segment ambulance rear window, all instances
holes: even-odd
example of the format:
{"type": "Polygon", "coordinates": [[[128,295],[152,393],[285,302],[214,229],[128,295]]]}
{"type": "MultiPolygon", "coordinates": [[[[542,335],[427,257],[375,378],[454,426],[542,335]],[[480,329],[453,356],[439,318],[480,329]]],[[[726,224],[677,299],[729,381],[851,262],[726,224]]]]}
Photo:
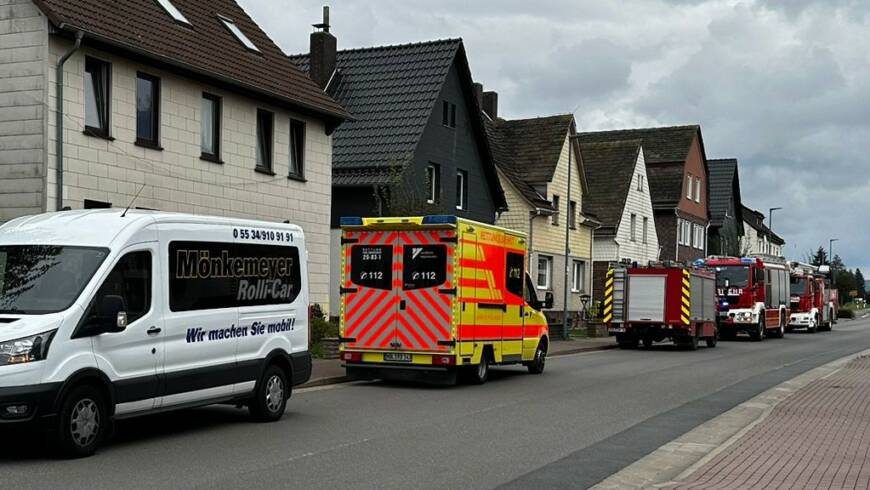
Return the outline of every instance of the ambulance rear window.
{"type": "Polygon", "coordinates": [[[352,248],[351,255],[351,281],[358,286],[386,290],[391,290],[393,259],[393,247],[389,245],[357,245],[352,248]]]}
{"type": "Polygon", "coordinates": [[[445,245],[416,245],[404,247],[403,264],[403,290],[411,290],[435,287],[444,283],[446,279],[446,273],[447,253],[445,245]]]}

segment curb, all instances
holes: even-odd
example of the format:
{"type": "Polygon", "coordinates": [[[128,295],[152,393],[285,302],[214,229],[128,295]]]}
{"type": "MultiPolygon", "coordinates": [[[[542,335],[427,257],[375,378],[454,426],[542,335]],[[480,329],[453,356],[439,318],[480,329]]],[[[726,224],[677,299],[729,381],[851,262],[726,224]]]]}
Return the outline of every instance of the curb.
{"type": "MultiPolygon", "coordinates": [[[[293,389],[304,389],[349,382],[353,381],[345,376],[334,376],[330,377],[324,377],[313,379],[304,384],[300,385],[293,389]]],[[[607,350],[619,347],[615,344],[613,345],[606,345],[586,347],[582,347],[566,350],[551,354],[549,358],[566,356],[580,353],[607,350]]]]}
{"type": "Polygon", "coordinates": [[[594,489],[657,488],[674,486],[678,484],[735,443],[744,435],[767,418],[778,404],[816,380],[830,376],[856,358],[870,354],[869,349],[846,356],[810,370],[765,391],[691,430],[595,485],[594,489]]]}

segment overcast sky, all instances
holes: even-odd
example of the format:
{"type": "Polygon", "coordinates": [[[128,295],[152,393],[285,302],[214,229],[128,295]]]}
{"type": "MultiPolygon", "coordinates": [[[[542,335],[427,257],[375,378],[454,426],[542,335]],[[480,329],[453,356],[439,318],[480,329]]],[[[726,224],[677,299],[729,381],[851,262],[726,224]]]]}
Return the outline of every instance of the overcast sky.
{"type": "MultiPolygon", "coordinates": [[[[774,230],[787,240],[786,255],[802,259],[807,251],[828,243],[830,236],[842,239],[833,246],[848,266],[870,271],[870,234],[866,214],[870,207],[870,171],[864,146],[870,138],[870,2],[865,0],[489,0],[345,0],[331,3],[331,21],[340,49],[463,37],[475,79],[499,93],[500,115],[508,119],[574,112],[581,130],[589,130],[701,123],[708,158],[739,158],[743,203],[764,212],[777,205],[785,209],[774,214],[774,230]]],[[[323,0],[239,0],[242,5],[287,53],[307,52],[310,24],[320,21],[323,0]]]]}

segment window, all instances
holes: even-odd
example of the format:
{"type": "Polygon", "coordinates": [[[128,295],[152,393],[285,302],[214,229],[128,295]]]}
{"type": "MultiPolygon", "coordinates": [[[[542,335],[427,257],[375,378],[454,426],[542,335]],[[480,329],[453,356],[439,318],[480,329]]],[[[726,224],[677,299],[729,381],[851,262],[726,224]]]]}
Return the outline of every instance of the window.
{"type": "Polygon", "coordinates": [[[560,198],[558,195],[554,195],[552,201],[555,211],[551,218],[551,221],[554,226],[559,226],[560,204],[560,198]]]}
{"type": "Polygon", "coordinates": [[[698,229],[697,225],[692,224],[692,229],[691,227],[692,235],[692,241],[691,245],[695,248],[698,248],[699,239],[698,233],[698,229]]]}
{"type": "Polygon", "coordinates": [[[157,0],[159,4],[175,21],[189,25],[191,24],[186,17],[168,0],[157,0]]]}
{"type": "Polygon", "coordinates": [[[686,195],[687,199],[691,200],[692,199],[693,189],[693,177],[689,174],[686,178],[687,184],[686,195]]]}
{"type": "Polygon", "coordinates": [[[582,261],[573,261],[572,270],[572,292],[581,292],[585,290],[586,263],[582,261]]]}
{"type": "Polygon", "coordinates": [[[84,209],[106,209],[112,207],[112,203],[87,199],[85,199],[83,203],[84,209]]]}
{"type": "Polygon", "coordinates": [[[553,258],[548,256],[538,256],[537,287],[540,289],[550,289],[551,285],[553,258]]]}
{"type": "Polygon", "coordinates": [[[87,57],[85,61],[85,132],[93,136],[109,138],[109,121],[111,93],[110,86],[110,64],[93,58],[87,57]]]}
{"type": "Polygon", "coordinates": [[[298,179],[304,179],[305,143],[305,132],[306,127],[304,122],[290,119],[290,157],[289,176],[298,179]]]}
{"type": "Polygon", "coordinates": [[[211,94],[203,93],[202,98],[201,144],[201,156],[203,159],[220,162],[221,119],[221,98],[211,94]]]}
{"type": "Polygon", "coordinates": [[[644,175],[642,174],[638,174],[637,185],[637,191],[642,192],[644,191],[644,175]]]}
{"type": "Polygon", "coordinates": [[[695,179],[695,201],[700,203],[701,197],[701,180],[699,177],[695,179]]]}
{"type": "Polygon", "coordinates": [[[646,217],[644,217],[643,219],[642,240],[643,245],[648,243],[648,225],[649,219],[646,217]]]}
{"type": "Polygon", "coordinates": [[[259,52],[259,50],[255,44],[241,31],[234,21],[228,18],[222,16],[218,16],[218,17],[229,31],[241,42],[244,47],[250,50],[255,52],[259,52]]]}
{"type": "Polygon", "coordinates": [[[447,266],[447,251],[445,245],[411,245],[403,247],[403,290],[413,290],[437,287],[446,282],[447,266]]]}
{"type": "Polygon", "coordinates": [[[461,210],[466,209],[467,205],[468,177],[466,171],[458,170],[456,177],[456,209],[461,210]]]}
{"type": "Polygon", "coordinates": [[[446,127],[455,128],[456,126],[456,105],[449,102],[445,100],[442,104],[442,125],[446,127]]]}
{"type": "Polygon", "coordinates": [[[569,227],[572,229],[576,229],[577,213],[577,201],[569,201],[568,214],[568,218],[567,216],[569,227]]]}
{"type": "Polygon", "coordinates": [[[158,78],[142,73],[138,73],[136,81],[136,145],[145,146],[155,148],[159,148],[159,101],[160,95],[158,78]]]}
{"type": "Polygon", "coordinates": [[[392,286],[393,254],[393,247],[389,245],[357,245],[351,249],[351,280],[353,284],[364,287],[383,290],[390,290],[392,286]]]}
{"type": "Polygon", "coordinates": [[[440,194],[440,168],[437,164],[431,163],[426,167],[426,183],[428,188],[427,203],[434,204],[438,202],[440,194]]]}
{"type": "Polygon", "coordinates": [[[257,114],[257,146],[256,165],[257,169],[271,173],[272,171],[273,145],[273,131],[274,113],[265,110],[258,109],[257,114]]]}
{"type": "Polygon", "coordinates": [[[296,300],[301,290],[301,275],[299,251],[295,246],[242,243],[204,242],[190,242],[174,241],[169,243],[169,282],[170,308],[172,312],[232,308],[246,306],[289,304],[296,300]]]}
{"type": "Polygon", "coordinates": [[[508,252],[506,255],[506,278],[505,280],[506,288],[509,293],[519,297],[523,297],[523,281],[525,260],[522,254],[508,252]]]}
{"type": "Polygon", "coordinates": [[[110,296],[116,296],[122,298],[124,307],[122,311],[126,313],[128,324],[133,323],[144,316],[151,309],[152,291],[152,257],[150,252],[146,251],[130,252],[119,260],[100,287],[90,305],[86,314],[85,324],[89,326],[116,326],[117,317],[108,317],[103,314],[101,306],[105,297],[110,296]]]}
{"type": "Polygon", "coordinates": [[[630,240],[634,242],[635,240],[636,242],[637,232],[637,215],[635,214],[631,214],[630,219],[630,240]]]}

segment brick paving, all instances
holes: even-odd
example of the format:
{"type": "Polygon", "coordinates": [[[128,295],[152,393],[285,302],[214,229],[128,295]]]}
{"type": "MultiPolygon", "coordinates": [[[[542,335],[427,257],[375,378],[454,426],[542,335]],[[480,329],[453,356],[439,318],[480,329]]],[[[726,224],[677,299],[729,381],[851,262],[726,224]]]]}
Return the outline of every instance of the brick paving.
{"type": "Polygon", "coordinates": [[[720,454],[672,488],[687,489],[770,489],[793,488],[834,489],[870,489],[870,357],[859,357],[828,377],[814,381],[777,405],[768,416],[720,454]]]}

